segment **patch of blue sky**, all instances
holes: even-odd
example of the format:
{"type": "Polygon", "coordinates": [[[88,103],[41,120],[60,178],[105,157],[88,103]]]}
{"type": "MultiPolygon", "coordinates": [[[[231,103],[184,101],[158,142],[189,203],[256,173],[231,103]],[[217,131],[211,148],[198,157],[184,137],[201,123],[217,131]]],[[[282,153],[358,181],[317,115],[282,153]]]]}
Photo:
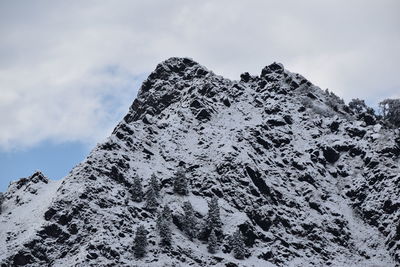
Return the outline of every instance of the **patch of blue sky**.
{"type": "Polygon", "coordinates": [[[69,142],[57,143],[49,141],[45,141],[34,147],[25,150],[7,151],[0,151],[0,191],[5,192],[10,182],[23,177],[27,177],[34,173],[37,170],[42,171],[44,175],[51,179],[60,179],[66,176],[71,171],[73,167],[86,158],[91,149],[86,143],[74,142],[69,142]]]}

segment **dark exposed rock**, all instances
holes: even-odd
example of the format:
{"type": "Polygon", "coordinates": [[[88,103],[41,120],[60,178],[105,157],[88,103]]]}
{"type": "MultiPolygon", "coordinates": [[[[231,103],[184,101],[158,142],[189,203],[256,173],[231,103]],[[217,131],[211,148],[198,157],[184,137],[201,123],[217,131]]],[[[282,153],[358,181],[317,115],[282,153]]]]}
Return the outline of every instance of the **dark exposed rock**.
{"type": "Polygon", "coordinates": [[[216,93],[215,89],[212,84],[207,83],[205,84],[197,91],[202,95],[210,98],[216,95],[216,93]]]}
{"type": "Polygon", "coordinates": [[[298,109],[298,112],[302,112],[306,111],[306,107],[302,106],[298,109]]]}
{"type": "Polygon", "coordinates": [[[56,213],[58,211],[54,210],[56,209],[50,208],[45,212],[44,216],[45,220],[49,221],[56,213]]]}
{"type": "MultiPolygon", "coordinates": [[[[145,124],[152,124],[152,123],[147,116],[144,116],[142,120],[145,124]]],[[[118,136],[120,139],[124,139],[122,138],[121,137],[123,137],[122,133],[121,136],[119,137],[117,132],[117,138],[118,136]]]]}
{"type": "Polygon", "coordinates": [[[67,224],[72,220],[72,217],[73,216],[64,214],[60,216],[58,220],[58,223],[62,225],[66,225],[67,224]]]}
{"type": "Polygon", "coordinates": [[[149,150],[145,148],[143,149],[143,153],[145,153],[151,156],[154,156],[154,153],[149,150]]]}
{"type": "Polygon", "coordinates": [[[394,240],[400,240],[400,220],[397,224],[396,231],[395,230],[394,240]]]}
{"type": "Polygon", "coordinates": [[[175,214],[172,214],[172,221],[175,226],[182,231],[184,230],[183,227],[183,217],[179,215],[175,214]]]}
{"type": "Polygon", "coordinates": [[[367,209],[363,211],[364,219],[369,223],[375,226],[378,226],[378,220],[377,220],[379,216],[379,212],[373,209],[367,209]]]}
{"type": "Polygon", "coordinates": [[[313,209],[317,211],[321,214],[322,214],[322,212],[320,204],[316,202],[310,201],[309,204],[309,206],[313,209]]]}
{"type": "Polygon", "coordinates": [[[27,184],[29,181],[29,179],[27,178],[21,178],[21,179],[17,181],[17,189],[19,189],[23,186],[27,184]]]}
{"type": "Polygon", "coordinates": [[[290,88],[293,90],[297,89],[299,86],[300,85],[296,82],[292,80],[290,83],[290,88]]]}
{"type": "Polygon", "coordinates": [[[208,73],[209,72],[204,69],[200,68],[198,68],[196,72],[196,76],[198,77],[202,77],[207,75],[208,73]]]}
{"type": "Polygon", "coordinates": [[[398,157],[400,154],[400,148],[398,146],[395,146],[391,147],[386,147],[380,150],[379,153],[385,156],[390,157],[398,157]]]}
{"type": "Polygon", "coordinates": [[[279,63],[274,63],[270,65],[269,65],[264,68],[263,69],[261,73],[261,77],[265,77],[268,74],[275,73],[279,74],[283,74],[284,70],[283,65],[279,63]]]}
{"type": "Polygon", "coordinates": [[[366,133],[366,131],[362,129],[349,127],[347,128],[346,129],[346,130],[348,133],[350,137],[358,137],[363,138],[366,133]]]}
{"type": "Polygon", "coordinates": [[[399,148],[400,146],[400,136],[399,136],[395,138],[395,142],[397,147],[399,148]]]}
{"type": "Polygon", "coordinates": [[[244,73],[240,75],[241,81],[246,82],[248,82],[249,81],[251,77],[249,73],[247,72],[244,73]]]}
{"type": "Polygon", "coordinates": [[[299,170],[301,170],[301,171],[306,169],[306,167],[302,164],[296,161],[297,160],[292,160],[292,166],[299,170]]]}
{"type": "Polygon", "coordinates": [[[312,99],[317,99],[317,98],[313,93],[309,92],[308,94],[307,92],[307,96],[312,99]]]}
{"type": "Polygon", "coordinates": [[[248,213],[248,216],[260,227],[265,231],[268,231],[272,225],[272,220],[274,213],[270,211],[259,210],[255,210],[250,213],[248,213]]]}
{"type": "Polygon", "coordinates": [[[263,259],[266,261],[270,261],[273,257],[273,255],[272,251],[267,251],[269,252],[264,252],[259,255],[258,258],[263,259]]]}
{"type": "Polygon", "coordinates": [[[400,209],[400,202],[394,203],[391,202],[393,201],[389,199],[384,202],[383,209],[387,214],[392,214],[400,209]]]}
{"type": "Polygon", "coordinates": [[[270,114],[268,115],[275,114],[276,114],[282,111],[280,107],[278,106],[273,106],[271,107],[266,107],[265,109],[265,113],[270,114]]]}
{"type": "Polygon", "coordinates": [[[271,144],[262,138],[258,136],[256,137],[256,141],[266,149],[269,149],[271,146],[271,144]]]}
{"type": "Polygon", "coordinates": [[[315,186],[315,181],[312,177],[311,175],[306,173],[306,174],[303,175],[299,177],[299,181],[303,181],[308,183],[314,186],[315,186]]]}
{"type": "Polygon", "coordinates": [[[335,121],[331,123],[330,126],[330,130],[333,132],[337,132],[339,128],[340,124],[338,121],[335,121]]]}
{"type": "Polygon", "coordinates": [[[275,147],[278,148],[288,144],[292,141],[291,140],[289,137],[285,137],[273,136],[275,137],[271,137],[271,141],[273,142],[275,147]]]}
{"type": "Polygon", "coordinates": [[[205,105],[200,102],[198,102],[200,101],[196,99],[191,102],[190,107],[192,107],[198,109],[204,107],[204,106],[205,105]]]}
{"type": "Polygon", "coordinates": [[[28,264],[32,263],[33,258],[32,257],[29,253],[22,251],[20,251],[14,256],[13,261],[13,265],[16,266],[24,266],[28,264]]]}
{"type": "Polygon", "coordinates": [[[48,179],[39,171],[35,172],[30,178],[30,182],[31,181],[34,183],[42,182],[46,184],[48,183],[48,179]]]}
{"type": "Polygon", "coordinates": [[[274,119],[270,119],[267,121],[269,125],[274,126],[285,126],[287,124],[286,121],[282,120],[274,119]]]}
{"type": "Polygon", "coordinates": [[[119,183],[123,184],[127,187],[129,187],[131,186],[130,182],[127,181],[123,174],[119,171],[117,167],[113,166],[112,166],[111,170],[108,175],[109,175],[110,179],[111,178],[119,183]]]}
{"type": "Polygon", "coordinates": [[[370,160],[367,162],[366,160],[366,167],[370,168],[371,169],[372,169],[379,165],[379,162],[375,160],[370,160]]]}
{"type": "Polygon", "coordinates": [[[339,143],[341,144],[337,144],[333,147],[336,151],[341,152],[348,152],[352,149],[356,147],[352,144],[344,143],[339,143]]]}
{"type": "Polygon", "coordinates": [[[113,141],[108,141],[110,142],[106,142],[100,145],[100,149],[111,151],[112,150],[116,150],[120,148],[120,145],[117,144],[112,142],[113,141]]]}
{"type": "Polygon", "coordinates": [[[362,148],[356,147],[354,147],[349,150],[349,155],[353,157],[358,156],[364,157],[366,153],[366,152],[361,149],[362,148]]]}
{"type": "Polygon", "coordinates": [[[339,159],[340,155],[334,148],[327,146],[326,145],[323,149],[323,155],[328,162],[333,164],[334,163],[339,159]]]}
{"type": "Polygon", "coordinates": [[[247,223],[240,224],[238,227],[241,232],[243,235],[246,246],[251,247],[255,244],[255,240],[259,238],[258,237],[256,234],[256,231],[252,225],[246,222],[247,223]]]}
{"type": "Polygon", "coordinates": [[[231,105],[231,104],[228,98],[224,98],[223,102],[225,106],[230,107],[231,105]]]}
{"type": "Polygon", "coordinates": [[[56,238],[60,236],[62,232],[61,228],[55,224],[51,224],[46,226],[39,232],[39,235],[46,237],[51,237],[56,238]]]}
{"type": "Polygon", "coordinates": [[[246,166],[246,172],[253,182],[255,186],[259,189],[259,191],[263,194],[271,195],[271,193],[270,189],[266,184],[261,175],[259,172],[254,170],[248,166],[246,166]]]}
{"type": "Polygon", "coordinates": [[[201,120],[209,120],[211,118],[211,114],[210,111],[206,110],[208,109],[203,109],[196,115],[196,119],[201,120]]]}
{"type": "Polygon", "coordinates": [[[289,115],[284,115],[283,118],[286,123],[291,125],[292,123],[293,125],[293,120],[291,116],[289,115]]]}

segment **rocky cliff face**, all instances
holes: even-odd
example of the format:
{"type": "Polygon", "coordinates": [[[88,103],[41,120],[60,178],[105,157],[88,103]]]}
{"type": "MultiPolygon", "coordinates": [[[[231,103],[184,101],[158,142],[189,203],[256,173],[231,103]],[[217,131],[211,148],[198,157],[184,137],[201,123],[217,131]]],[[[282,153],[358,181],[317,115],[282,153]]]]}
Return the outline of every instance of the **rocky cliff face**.
{"type": "Polygon", "coordinates": [[[117,126],[106,142],[98,145],[82,163],[77,166],[61,181],[49,181],[40,173],[10,185],[0,218],[0,261],[2,265],[105,266],[339,266],[393,266],[400,263],[400,177],[399,166],[400,143],[397,132],[382,126],[375,117],[365,114],[355,114],[333,94],[323,91],[301,76],[285,70],[281,64],[274,63],[264,68],[259,77],[243,73],[239,81],[232,81],[217,75],[190,59],[184,58],[171,58],[159,65],[143,84],[127,115],[117,126]],[[221,249],[214,255],[207,253],[206,244],[198,239],[190,240],[182,233],[179,219],[184,201],[191,201],[199,222],[204,221],[207,211],[207,202],[213,195],[219,198],[224,235],[228,235],[239,228],[244,237],[248,252],[244,260],[236,260],[231,255],[225,238],[221,238],[221,249]],[[144,204],[132,201],[130,191],[135,174],[143,179],[145,187],[153,173],[162,183],[160,206],[168,204],[173,212],[173,240],[171,249],[163,249],[158,246],[159,238],[155,229],[155,213],[145,209],[144,204]],[[140,260],[134,258],[132,244],[135,228],[142,223],[149,232],[148,256],[140,260]],[[190,192],[188,196],[178,196],[172,192],[172,179],[179,165],[183,167],[189,180],[190,192]]]}

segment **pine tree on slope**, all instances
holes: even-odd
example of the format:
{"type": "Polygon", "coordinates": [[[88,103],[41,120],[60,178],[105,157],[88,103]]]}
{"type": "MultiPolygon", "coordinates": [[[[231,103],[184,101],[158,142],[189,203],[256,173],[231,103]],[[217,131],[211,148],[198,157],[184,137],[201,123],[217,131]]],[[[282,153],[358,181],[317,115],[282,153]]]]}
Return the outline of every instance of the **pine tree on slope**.
{"type": "Polygon", "coordinates": [[[218,248],[218,241],[214,230],[212,230],[209,237],[208,238],[208,244],[207,248],[209,253],[214,254],[215,254],[218,248]]]}
{"type": "Polygon", "coordinates": [[[222,222],[220,216],[220,212],[218,202],[218,198],[214,196],[213,196],[210,202],[208,202],[208,209],[207,224],[207,228],[210,233],[213,229],[217,234],[222,234],[222,222]]]}
{"type": "Polygon", "coordinates": [[[188,193],[188,183],[186,175],[183,168],[180,168],[176,173],[174,179],[173,189],[175,193],[182,195],[187,195],[188,193]]]}
{"type": "Polygon", "coordinates": [[[170,247],[172,242],[172,232],[170,226],[171,225],[164,221],[160,224],[159,229],[160,239],[160,245],[164,247],[170,247]]]}
{"type": "Polygon", "coordinates": [[[230,244],[232,248],[233,254],[236,259],[244,259],[246,252],[246,250],[244,242],[243,237],[239,229],[237,229],[232,235],[230,244]]]}
{"type": "Polygon", "coordinates": [[[160,237],[160,245],[166,247],[170,247],[172,242],[172,232],[170,226],[172,222],[172,213],[168,205],[165,205],[163,209],[158,216],[157,221],[157,227],[159,231],[160,237]]]}
{"type": "Polygon", "coordinates": [[[132,199],[137,202],[139,202],[143,201],[144,193],[143,194],[142,182],[140,178],[136,175],[134,178],[133,185],[131,189],[132,199]]]}
{"type": "Polygon", "coordinates": [[[172,222],[172,214],[171,210],[168,205],[165,205],[160,213],[158,214],[157,219],[157,228],[163,222],[167,222],[169,224],[173,223],[172,222]]]}
{"type": "Polygon", "coordinates": [[[137,258],[141,258],[145,256],[148,243],[147,238],[147,231],[143,225],[141,225],[137,228],[136,233],[134,240],[134,253],[137,258]]]}
{"type": "Polygon", "coordinates": [[[197,233],[196,224],[196,217],[195,217],[193,208],[190,202],[188,201],[184,202],[183,205],[184,214],[183,221],[183,229],[185,233],[189,238],[191,240],[195,237],[197,233]]]}
{"type": "Polygon", "coordinates": [[[146,193],[146,202],[145,207],[150,210],[156,210],[158,206],[158,204],[155,193],[152,187],[149,187],[146,193]]]}
{"type": "Polygon", "coordinates": [[[153,189],[155,193],[156,197],[159,197],[160,190],[160,186],[157,178],[154,173],[153,175],[152,173],[150,180],[149,187],[150,185],[153,189]]]}

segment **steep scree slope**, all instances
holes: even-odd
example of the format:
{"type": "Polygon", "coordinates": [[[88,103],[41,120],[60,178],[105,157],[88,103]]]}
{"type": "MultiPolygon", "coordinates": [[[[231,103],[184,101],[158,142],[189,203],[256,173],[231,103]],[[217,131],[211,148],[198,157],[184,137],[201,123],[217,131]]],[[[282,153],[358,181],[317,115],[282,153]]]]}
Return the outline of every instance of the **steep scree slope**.
{"type": "Polygon", "coordinates": [[[61,182],[50,182],[39,172],[21,182],[13,183],[8,190],[0,219],[0,261],[2,265],[105,266],[321,266],[394,266],[400,262],[399,140],[397,131],[388,129],[375,121],[355,114],[334,95],[320,89],[300,75],[285,70],[281,64],[274,63],[264,68],[260,76],[242,74],[240,81],[232,81],[217,75],[190,59],[184,58],[171,58],[159,65],[143,84],[128,113],[105,142],[98,145],[82,163],[77,166],[61,182]],[[207,212],[207,202],[213,195],[219,198],[224,235],[230,235],[238,226],[244,237],[249,252],[243,261],[232,258],[224,238],[216,255],[207,254],[206,244],[198,239],[190,240],[179,230],[179,216],[182,212],[182,203],[187,200],[191,202],[200,221],[204,220],[207,212]],[[155,229],[155,214],[145,209],[143,203],[134,203],[129,195],[134,175],[141,177],[146,185],[153,173],[160,179],[162,185],[160,205],[169,204],[174,216],[172,249],[162,249],[158,246],[159,238],[155,229]],[[141,260],[134,259],[132,244],[134,232],[138,224],[144,224],[149,232],[148,256],[141,260]],[[172,178],[179,165],[185,168],[190,184],[190,196],[176,196],[172,190],[172,178]]]}

